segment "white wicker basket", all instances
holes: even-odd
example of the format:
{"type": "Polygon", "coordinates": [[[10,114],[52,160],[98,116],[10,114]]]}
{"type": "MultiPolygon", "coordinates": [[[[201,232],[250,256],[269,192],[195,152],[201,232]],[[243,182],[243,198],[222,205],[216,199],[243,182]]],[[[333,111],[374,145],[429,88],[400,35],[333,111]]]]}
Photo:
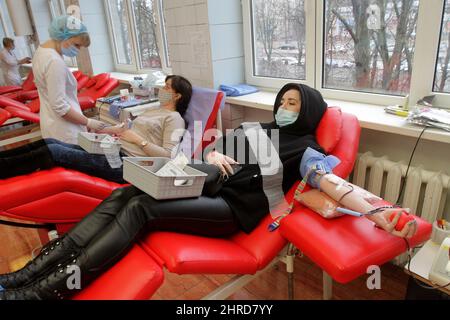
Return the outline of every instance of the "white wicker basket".
{"type": "Polygon", "coordinates": [[[161,176],[154,174],[170,160],[169,158],[155,157],[125,157],[123,160],[123,178],[127,181],[151,196],[157,200],[185,198],[200,197],[207,174],[193,168],[186,166],[184,170],[187,175],[181,177],[165,176],[161,176]],[[175,182],[182,180],[187,181],[182,185],[176,185],[175,182]]]}
{"type": "MultiPolygon", "coordinates": [[[[106,138],[110,137],[109,135],[105,134],[100,134],[85,132],[81,132],[78,136],[78,142],[79,146],[83,148],[86,151],[93,154],[105,154],[104,150],[101,145],[102,141],[106,138]]],[[[122,147],[121,146],[120,142],[116,141],[115,143],[114,141],[114,147],[118,148],[122,147]]]]}

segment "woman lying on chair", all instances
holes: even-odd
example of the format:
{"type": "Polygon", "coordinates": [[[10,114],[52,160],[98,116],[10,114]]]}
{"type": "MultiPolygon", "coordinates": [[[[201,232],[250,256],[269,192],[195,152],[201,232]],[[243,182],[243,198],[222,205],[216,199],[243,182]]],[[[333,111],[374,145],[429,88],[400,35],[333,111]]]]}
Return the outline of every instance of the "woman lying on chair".
{"type": "Polygon", "coordinates": [[[6,290],[0,291],[0,299],[61,299],[69,297],[77,291],[68,289],[67,281],[71,275],[66,272],[66,266],[79,266],[81,277],[81,289],[85,288],[91,281],[109,268],[125,255],[133,243],[143,231],[170,231],[193,234],[210,237],[227,237],[241,230],[248,233],[252,231],[266,214],[272,210],[276,210],[284,200],[283,194],[301,177],[298,169],[304,152],[308,147],[323,152],[315,139],[315,130],[326,110],[327,106],[319,92],[305,85],[287,84],[281,89],[276,98],[274,106],[275,121],[267,124],[243,125],[240,129],[218,141],[216,145],[217,149],[205,154],[206,161],[218,167],[229,176],[215,196],[203,195],[197,198],[158,201],[133,186],[117,189],[69,232],[45,246],[41,254],[22,269],[13,273],[0,276],[0,285],[6,290]],[[268,145],[264,137],[269,137],[274,141],[278,140],[278,152],[271,152],[269,162],[260,161],[259,156],[253,164],[250,158],[260,152],[254,148],[260,140],[266,149],[268,145]],[[245,161],[240,161],[241,169],[234,174],[232,166],[240,159],[234,149],[229,147],[231,140],[244,141],[245,161]],[[219,152],[221,145],[225,147],[225,153],[234,157],[225,155],[219,152]],[[257,140],[254,133],[258,133],[257,140]]]}
{"type": "MultiPolygon", "coordinates": [[[[192,86],[188,80],[181,76],[173,75],[167,77],[165,87],[159,91],[160,108],[149,110],[134,120],[131,129],[126,129],[123,125],[105,128],[102,132],[118,135],[125,151],[132,156],[170,157],[173,150],[178,144],[181,137],[176,135],[185,129],[185,123],[182,117],[186,111],[192,95],[192,86]]],[[[90,154],[77,145],[68,144],[54,139],[44,139],[15,149],[0,152],[0,179],[26,174],[39,170],[60,167],[77,170],[84,173],[120,183],[126,183],[123,179],[123,170],[121,166],[113,169],[105,155],[90,154]]],[[[121,151],[121,156],[125,155],[121,151]]]]}

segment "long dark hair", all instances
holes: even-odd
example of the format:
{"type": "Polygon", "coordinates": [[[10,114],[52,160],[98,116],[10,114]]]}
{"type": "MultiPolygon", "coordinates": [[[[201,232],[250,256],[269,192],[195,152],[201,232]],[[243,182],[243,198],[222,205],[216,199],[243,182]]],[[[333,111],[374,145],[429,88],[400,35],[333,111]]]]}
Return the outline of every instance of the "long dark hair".
{"type": "Polygon", "coordinates": [[[190,82],[185,78],[181,76],[177,75],[170,75],[165,78],[166,83],[170,78],[172,82],[171,86],[173,90],[181,95],[181,98],[177,100],[176,105],[176,109],[182,117],[185,114],[192,96],[192,86],[190,82]]]}

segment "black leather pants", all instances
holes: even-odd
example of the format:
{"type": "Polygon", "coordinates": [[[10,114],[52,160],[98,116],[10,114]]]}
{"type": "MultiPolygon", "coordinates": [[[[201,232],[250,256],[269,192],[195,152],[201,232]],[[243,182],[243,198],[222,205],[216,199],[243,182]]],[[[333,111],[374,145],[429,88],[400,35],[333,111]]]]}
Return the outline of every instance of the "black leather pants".
{"type": "Polygon", "coordinates": [[[231,235],[240,229],[228,204],[220,197],[211,198],[205,197],[159,201],[155,200],[135,187],[131,186],[122,188],[116,190],[67,234],[79,246],[83,248],[88,258],[87,264],[81,268],[93,273],[102,271],[116,262],[126,253],[140,233],[147,231],[170,231],[193,234],[211,237],[221,237],[231,235]]]}

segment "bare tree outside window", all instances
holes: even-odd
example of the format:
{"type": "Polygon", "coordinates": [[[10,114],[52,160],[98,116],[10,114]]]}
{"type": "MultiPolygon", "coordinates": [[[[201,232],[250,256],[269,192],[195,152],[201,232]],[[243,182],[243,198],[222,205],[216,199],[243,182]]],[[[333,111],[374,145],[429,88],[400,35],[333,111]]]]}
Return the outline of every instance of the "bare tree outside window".
{"type": "Polygon", "coordinates": [[[415,42],[415,33],[417,21],[419,0],[326,0],[325,5],[325,30],[324,49],[323,86],[327,88],[399,95],[405,95],[409,93],[415,42]]]}
{"type": "Polygon", "coordinates": [[[118,64],[132,64],[132,48],[130,36],[130,27],[128,22],[127,5],[125,0],[109,0],[109,5],[111,18],[112,32],[113,34],[118,64]]]}
{"type": "Polygon", "coordinates": [[[133,0],[132,2],[136,27],[137,36],[138,52],[139,52],[141,68],[155,68],[160,69],[162,66],[159,51],[156,33],[157,28],[156,21],[156,7],[153,0],[133,0]]]}
{"type": "Polygon", "coordinates": [[[254,60],[254,74],[257,76],[277,78],[298,79],[305,79],[305,23],[304,0],[252,0],[252,7],[253,46],[254,60]]]}
{"type": "Polygon", "coordinates": [[[434,83],[434,92],[450,93],[450,64],[449,66],[450,58],[450,5],[448,0],[446,0],[442,22],[440,39],[439,48],[438,58],[437,62],[434,83]]]}

